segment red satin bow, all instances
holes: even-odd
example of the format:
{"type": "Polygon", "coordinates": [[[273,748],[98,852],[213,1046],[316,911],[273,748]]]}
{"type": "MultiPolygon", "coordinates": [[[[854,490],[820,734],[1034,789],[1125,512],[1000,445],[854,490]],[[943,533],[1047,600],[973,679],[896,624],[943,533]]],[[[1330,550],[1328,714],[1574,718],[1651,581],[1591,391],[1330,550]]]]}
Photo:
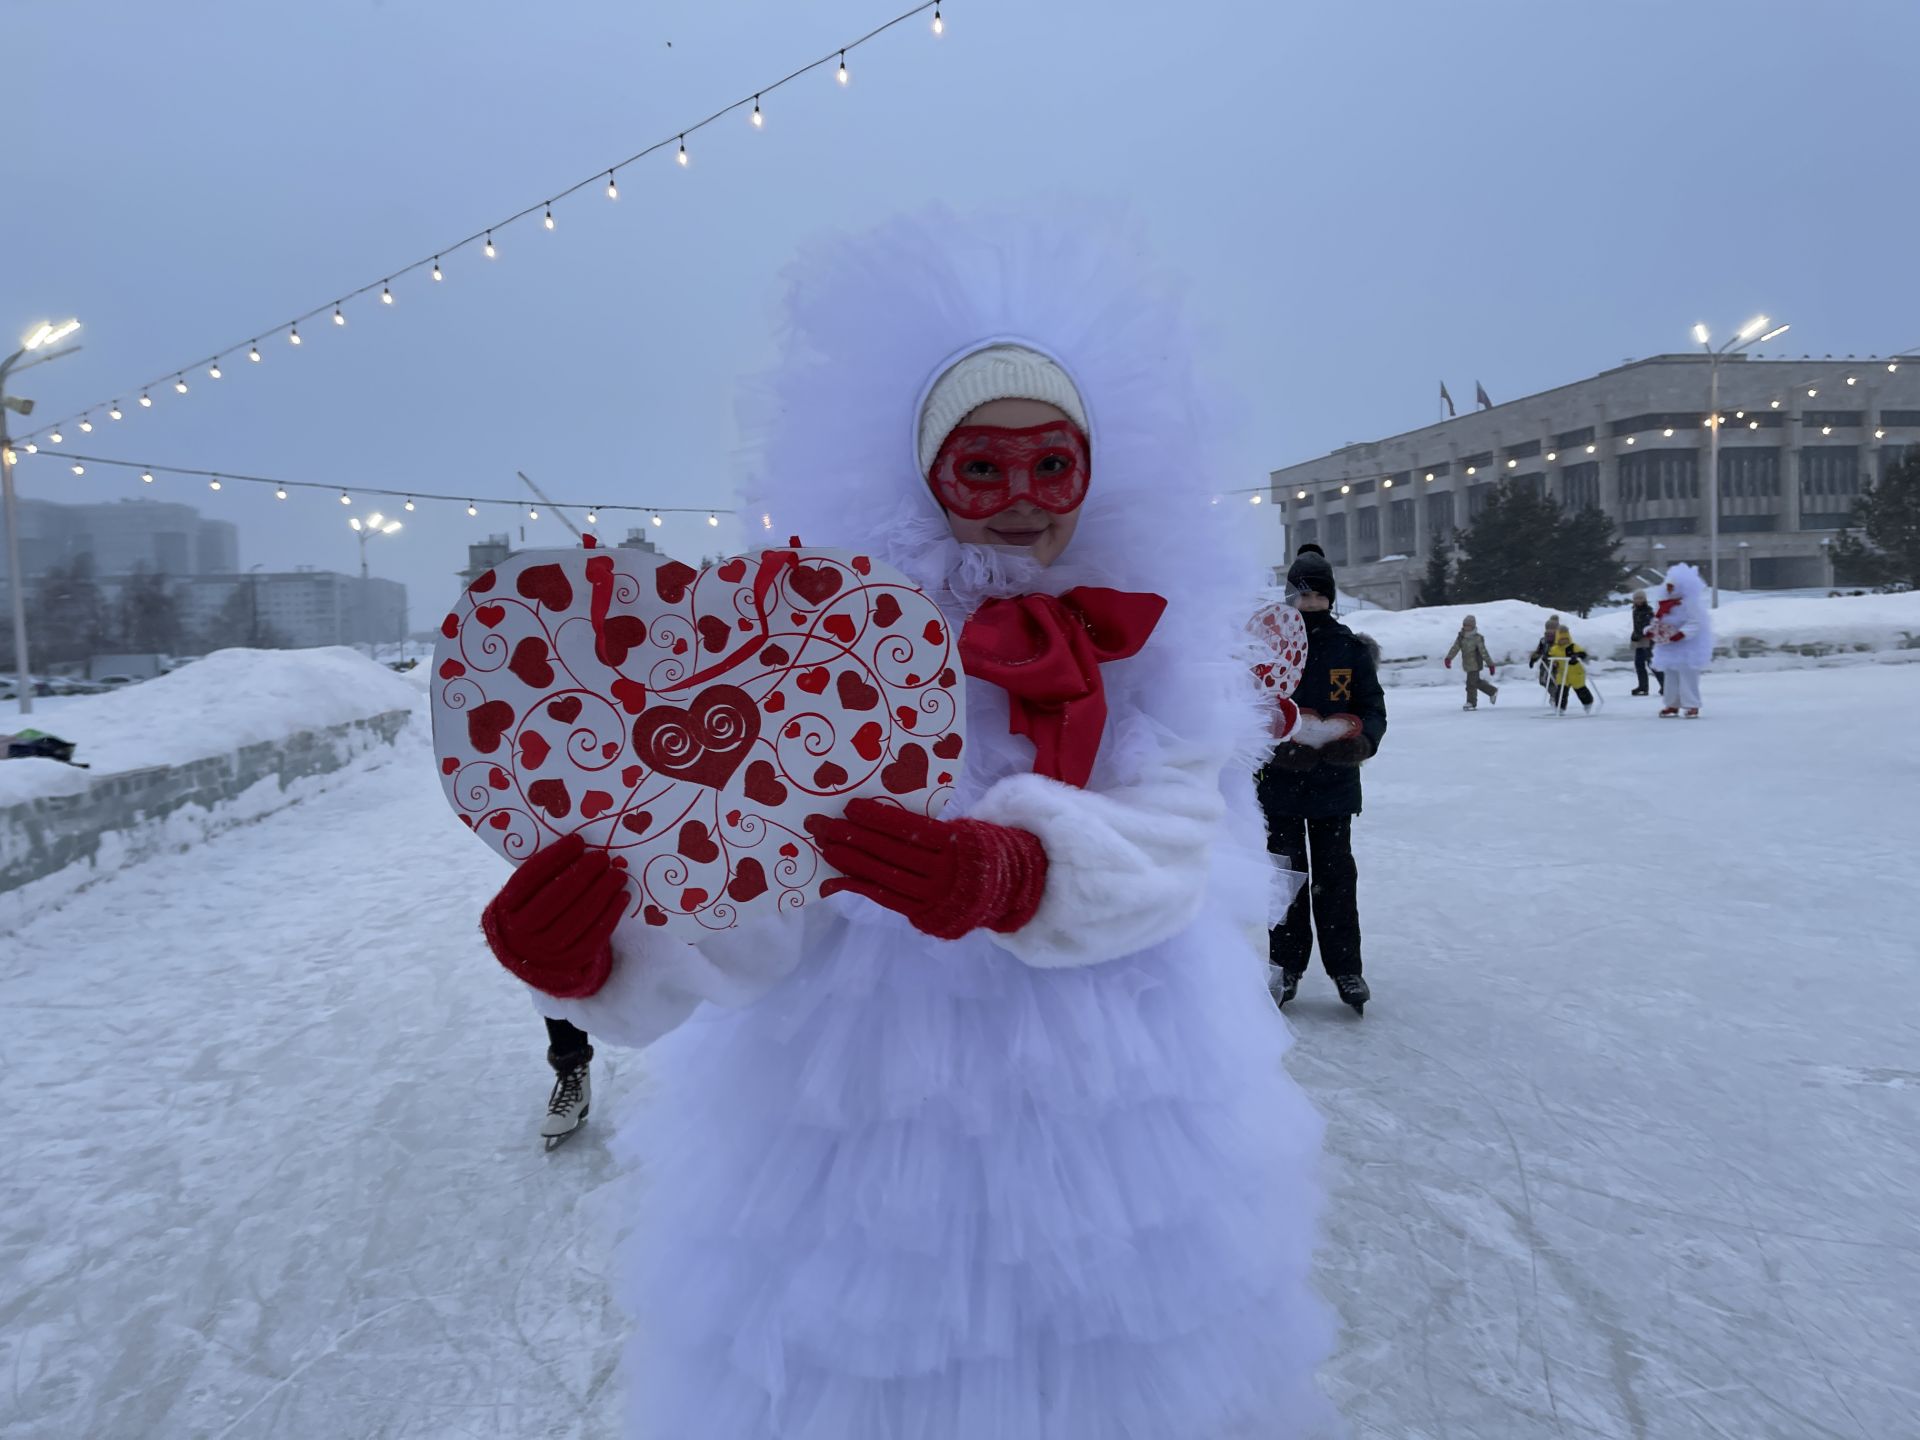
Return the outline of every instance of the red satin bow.
{"type": "Polygon", "coordinates": [[[1100,664],[1134,656],[1150,638],[1168,602],[1160,595],[1081,586],[1060,596],[1033,594],[989,601],[971,615],[960,633],[959,649],[966,674],[999,686],[1011,696],[1009,732],[1029,737],[1037,748],[1033,772],[1082,788],[1091,776],[1108,712],[1100,664]]]}

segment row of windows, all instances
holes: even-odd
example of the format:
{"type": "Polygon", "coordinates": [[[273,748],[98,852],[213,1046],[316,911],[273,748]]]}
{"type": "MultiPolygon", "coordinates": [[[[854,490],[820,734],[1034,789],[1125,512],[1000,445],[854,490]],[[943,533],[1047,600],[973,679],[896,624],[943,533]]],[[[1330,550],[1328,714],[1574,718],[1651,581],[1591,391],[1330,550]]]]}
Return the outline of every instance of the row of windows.
{"type": "Polygon", "coordinates": [[[1801,452],[1800,465],[1801,493],[1810,496],[1854,496],[1860,493],[1859,450],[1852,446],[1833,446],[1829,447],[1804,447],[1801,452]]]}
{"type": "Polygon", "coordinates": [[[1653,430],[1672,429],[1677,430],[1690,427],[1699,428],[1704,424],[1704,414],[1700,411],[1681,412],[1656,412],[1614,421],[1611,425],[1611,434],[1617,437],[1653,430]]]}
{"type": "Polygon", "coordinates": [[[1595,430],[1592,425],[1579,429],[1561,433],[1555,436],[1556,448],[1564,450],[1594,442],[1595,430]]]}
{"type": "Polygon", "coordinates": [[[1600,467],[1598,461],[1587,461],[1566,466],[1562,472],[1561,488],[1563,505],[1570,510],[1577,511],[1588,508],[1598,508],[1600,504],[1600,467]]]}
{"type": "Polygon", "coordinates": [[[1537,440],[1531,440],[1505,449],[1504,454],[1508,459],[1529,458],[1539,455],[1542,449],[1541,443],[1537,440]]]}
{"type": "Polygon", "coordinates": [[[1664,449],[1647,451],[1621,457],[1619,464],[1621,502],[1628,506],[1663,500],[1698,499],[1698,451],[1690,449],[1664,449]]]}

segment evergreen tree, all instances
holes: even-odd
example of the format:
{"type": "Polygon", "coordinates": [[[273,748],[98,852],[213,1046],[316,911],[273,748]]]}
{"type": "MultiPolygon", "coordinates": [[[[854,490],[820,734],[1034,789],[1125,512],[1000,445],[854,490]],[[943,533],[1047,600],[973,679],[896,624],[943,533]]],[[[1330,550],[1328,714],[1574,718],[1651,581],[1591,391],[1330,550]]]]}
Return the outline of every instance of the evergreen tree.
{"type": "Polygon", "coordinates": [[[1912,447],[1900,463],[1890,468],[1881,481],[1853,503],[1852,520],[1860,525],[1862,534],[1855,535],[1850,525],[1842,529],[1833,546],[1834,566],[1870,584],[1904,584],[1920,588],[1920,447],[1912,447]]]}
{"type": "Polygon", "coordinates": [[[1421,587],[1415,597],[1416,606],[1438,606],[1452,603],[1452,571],[1454,560],[1454,546],[1446,536],[1436,536],[1421,587]]]}
{"type": "Polygon", "coordinates": [[[1456,567],[1451,599],[1457,603],[1483,603],[1507,598],[1570,610],[1583,616],[1625,584],[1631,568],[1619,557],[1620,540],[1610,520],[1593,507],[1569,516],[1546,497],[1501,484],[1460,540],[1465,552],[1456,567]]]}
{"type": "Polygon", "coordinates": [[[1461,537],[1463,552],[1456,567],[1452,597],[1455,603],[1482,603],[1503,599],[1517,599],[1551,607],[1565,604],[1558,587],[1558,544],[1561,522],[1560,512],[1549,500],[1501,483],[1461,537]]]}
{"type": "Polygon", "coordinates": [[[1563,518],[1557,543],[1561,573],[1557,584],[1562,603],[1583,618],[1595,607],[1628,584],[1632,567],[1619,554],[1621,540],[1611,520],[1599,509],[1591,506],[1563,518]]]}

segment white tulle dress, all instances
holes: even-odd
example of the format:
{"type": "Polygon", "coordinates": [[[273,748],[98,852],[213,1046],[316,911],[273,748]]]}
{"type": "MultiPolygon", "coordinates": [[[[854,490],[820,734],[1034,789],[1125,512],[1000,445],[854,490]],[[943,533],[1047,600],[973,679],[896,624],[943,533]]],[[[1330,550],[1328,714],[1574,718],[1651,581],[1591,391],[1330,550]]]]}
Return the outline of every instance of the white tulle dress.
{"type": "Polygon", "coordinates": [[[1264,931],[1277,888],[1249,782],[1263,727],[1242,660],[1230,652],[1259,580],[1234,558],[1211,497],[1168,465],[1195,440],[1190,392],[1125,355],[1178,329],[1143,291],[1126,307],[1074,304],[1062,273],[1097,286],[1102,268],[1054,245],[1015,269],[978,259],[1020,239],[922,219],[833,253],[796,284],[795,321],[806,342],[777,379],[766,472],[820,440],[894,425],[886,440],[839,448],[842,471],[762,495],[780,535],[877,548],[938,598],[957,627],[982,596],[1099,583],[1166,594],[1169,612],[1140,655],[1103,667],[1110,717],[1094,775],[1084,790],[1030,774],[1033,746],[1008,732],[1006,694],[970,684],[968,766],[952,810],[1038,833],[1051,862],[1040,911],[1022,932],[938,942],[862,898],[843,896],[695,950],[622,928],[613,981],[592,1000],[540,1003],[606,1039],[650,1043],[645,1094],[617,1146],[632,1172],[615,1287],[634,1324],[625,1377],[633,1436],[643,1440],[1296,1440],[1339,1433],[1314,1377],[1334,1338],[1330,1311],[1312,1290],[1321,1122],[1281,1064],[1289,1033],[1265,990],[1264,931]],[[905,460],[920,384],[965,344],[1015,332],[1018,318],[1049,343],[1089,402],[1095,459],[1081,530],[1063,562],[1045,571],[956,544],[905,460]],[[914,258],[900,295],[924,292],[929,254],[952,254],[937,304],[872,301],[875,276],[914,258]],[[844,332],[808,325],[858,295],[888,316],[844,332]]]}

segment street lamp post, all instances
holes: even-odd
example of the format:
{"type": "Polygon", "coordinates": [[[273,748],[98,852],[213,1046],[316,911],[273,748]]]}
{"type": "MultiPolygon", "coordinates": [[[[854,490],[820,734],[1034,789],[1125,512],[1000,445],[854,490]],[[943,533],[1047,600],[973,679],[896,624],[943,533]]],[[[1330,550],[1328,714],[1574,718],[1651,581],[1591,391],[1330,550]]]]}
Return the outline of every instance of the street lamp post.
{"type": "Polygon", "coordinates": [[[1711,604],[1716,609],[1719,604],[1719,548],[1720,491],[1718,467],[1721,422],[1718,399],[1718,378],[1720,363],[1726,356],[1743,352],[1750,345],[1771,340],[1791,328],[1785,323],[1771,328],[1768,316],[1760,315],[1750,321],[1719,347],[1713,346],[1708,328],[1703,324],[1695,324],[1692,337],[1707,353],[1710,365],[1709,426],[1709,459],[1707,481],[1710,496],[1709,521],[1711,604]]]}
{"type": "Polygon", "coordinates": [[[359,545],[360,573],[361,585],[359,594],[360,628],[367,633],[372,658],[377,659],[377,642],[373,638],[372,609],[369,597],[369,584],[370,574],[367,555],[367,546],[371,539],[379,535],[391,536],[402,529],[402,522],[386,518],[380,512],[374,512],[363,521],[356,516],[349,519],[350,528],[355,532],[359,545]]]}
{"type": "Polygon", "coordinates": [[[82,348],[77,344],[61,349],[49,349],[80,328],[76,318],[58,323],[41,323],[26,335],[17,350],[0,363],[0,510],[4,511],[17,679],[17,701],[20,713],[31,714],[33,696],[24,603],[24,577],[19,553],[16,496],[13,474],[14,455],[7,432],[7,415],[10,410],[27,417],[33,410],[33,401],[5,395],[8,376],[73,353],[82,348]]]}

